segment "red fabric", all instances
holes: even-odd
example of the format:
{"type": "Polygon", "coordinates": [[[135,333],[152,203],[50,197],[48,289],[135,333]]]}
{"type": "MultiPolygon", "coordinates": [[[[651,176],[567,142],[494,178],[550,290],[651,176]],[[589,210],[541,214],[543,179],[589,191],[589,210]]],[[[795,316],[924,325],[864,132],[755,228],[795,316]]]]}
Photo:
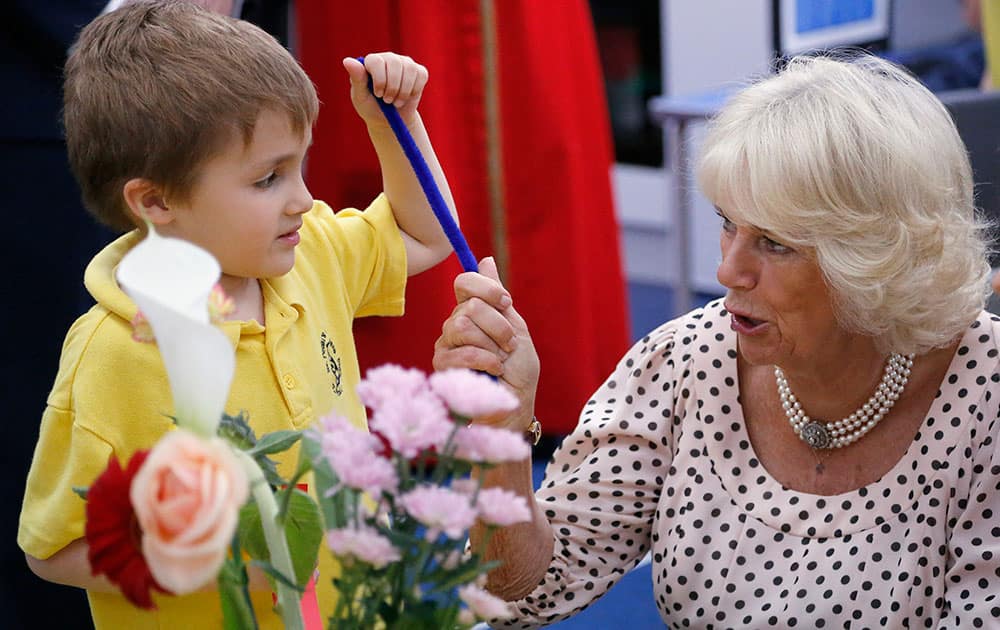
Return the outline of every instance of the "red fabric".
{"type": "MultiPolygon", "coordinates": [[[[619,359],[628,344],[624,287],[610,184],[612,157],[609,125],[591,18],[585,1],[506,0],[495,3],[498,37],[504,180],[509,266],[505,281],[531,330],[543,367],[536,412],[547,433],[565,434],[574,427],[581,406],[619,359]]],[[[334,206],[364,206],[382,188],[376,157],[347,96],[348,82],[340,63],[341,58],[388,50],[410,55],[430,69],[431,81],[419,108],[456,199],[463,230],[476,257],[494,254],[489,209],[481,27],[478,0],[367,0],[359,4],[338,0],[296,0],[299,48],[303,65],[317,85],[323,103],[308,166],[308,179],[313,194],[334,206]]],[[[454,303],[452,280],[461,269],[453,256],[437,268],[410,279],[404,318],[366,318],[354,324],[362,370],[388,361],[429,370],[435,340],[454,303]]]]}

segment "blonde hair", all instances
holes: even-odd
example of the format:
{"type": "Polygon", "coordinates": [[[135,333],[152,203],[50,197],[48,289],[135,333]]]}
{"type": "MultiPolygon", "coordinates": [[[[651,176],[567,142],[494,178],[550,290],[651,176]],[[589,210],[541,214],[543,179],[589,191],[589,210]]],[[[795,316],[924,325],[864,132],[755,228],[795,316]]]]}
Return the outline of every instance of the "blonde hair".
{"type": "Polygon", "coordinates": [[[971,169],[965,148],[947,110],[926,88],[900,68],[870,55],[843,59],[822,56],[793,58],[778,75],[763,80],[737,94],[710,124],[697,168],[698,183],[708,198],[734,221],[758,226],[786,244],[813,253],[832,294],[838,319],[847,328],[873,337],[884,351],[921,353],[953,342],[983,309],[988,291],[986,225],[976,217],[971,169]]]}
{"type": "Polygon", "coordinates": [[[100,16],[82,30],[67,59],[64,95],[64,120],[70,164],[82,190],[85,206],[100,222],[124,232],[135,227],[134,218],[124,202],[122,188],[129,179],[142,177],[161,185],[171,197],[183,202],[197,181],[198,167],[241,133],[244,143],[250,142],[259,113],[266,108],[287,112],[296,134],[311,127],[318,113],[318,101],[313,84],[291,55],[274,38],[252,24],[210,12],[185,1],[139,1],[100,16]]]}

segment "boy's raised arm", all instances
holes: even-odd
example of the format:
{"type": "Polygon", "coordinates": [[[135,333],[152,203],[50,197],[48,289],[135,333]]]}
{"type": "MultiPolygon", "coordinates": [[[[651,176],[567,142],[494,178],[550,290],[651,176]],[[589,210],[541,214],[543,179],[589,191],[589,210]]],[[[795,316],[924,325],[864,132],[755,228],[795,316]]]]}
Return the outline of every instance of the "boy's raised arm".
{"type": "Polygon", "coordinates": [[[365,123],[379,160],[383,179],[383,188],[404,238],[406,248],[408,276],[420,273],[445,259],[451,251],[451,246],[437,221],[415,174],[383,114],[368,89],[367,82],[370,73],[375,94],[396,107],[424,158],[453,216],[458,221],[452,194],[417,109],[428,75],[426,69],[409,58],[391,53],[377,53],[366,56],[364,67],[354,58],[344,58],[343,63],[350,77],[352,102],[365,123]]]}

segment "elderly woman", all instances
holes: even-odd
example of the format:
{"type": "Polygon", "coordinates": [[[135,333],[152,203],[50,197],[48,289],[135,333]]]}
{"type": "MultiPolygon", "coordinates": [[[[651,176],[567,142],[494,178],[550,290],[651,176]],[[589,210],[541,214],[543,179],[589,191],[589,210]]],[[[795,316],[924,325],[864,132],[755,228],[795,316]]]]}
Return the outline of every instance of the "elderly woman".
{"type": "MultiPolygon", "coordinates": [[[[1000,622],[1000,376],[998,366],[999,321],[982,310],[990,282],[982,226],[975,217],[970,165],[948,112],[928,91],[897,67],[868,56],[853,59],[801,58],[734,97],[710,125],[698,168],[699,184],[719,213],[721,256],[717,279],[728,289],[725,298],[662,325],[635,345],[583,409],[578,426],[554,456],[541,489],[533,495],[528,461],[485,472],[486,484],[517,489],[534,508],[534,522],[502,531],[488,543],[488,554],[504,564],[490,576],[489,589],[513,602],[514,625],[547,624],[584,609],[651,551],[653,588],[661,616],[672,627],[997,627],[1000,622]]],[[[458,303],[437,344],[436,367],[472,367],[501,376],[519,395],[523,406],[499,424],[523,430],[531,421],[538,366],[528,332],[487,259],[482,274],[462,274],[455,283],[458,303]]]]}

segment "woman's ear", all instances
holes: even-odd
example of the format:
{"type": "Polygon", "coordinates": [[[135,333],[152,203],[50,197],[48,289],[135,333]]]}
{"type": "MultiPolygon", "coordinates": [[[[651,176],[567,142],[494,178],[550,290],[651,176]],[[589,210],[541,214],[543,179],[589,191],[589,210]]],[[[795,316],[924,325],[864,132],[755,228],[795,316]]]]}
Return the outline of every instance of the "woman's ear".
{"type": "Polygon", "coordinates": [[[165,225],[173,221],[173,215],[165,202],[162,188],[147,179],[141,178],[134,178],[127,181],[123,187],[123,196],[126,203],[137,219],[140,225],[147,220],[157,226],[165,225]]]}

